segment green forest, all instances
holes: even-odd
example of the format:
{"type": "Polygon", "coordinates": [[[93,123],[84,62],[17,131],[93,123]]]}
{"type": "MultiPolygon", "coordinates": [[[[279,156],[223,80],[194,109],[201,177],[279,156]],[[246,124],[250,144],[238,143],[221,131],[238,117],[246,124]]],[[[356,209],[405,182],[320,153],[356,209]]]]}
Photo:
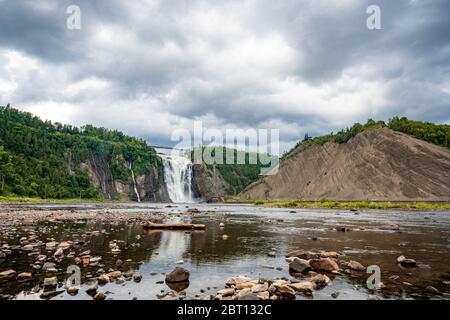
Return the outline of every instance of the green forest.
{"type": "Polygon", "coordinates": [[[98,128],[88,125],[80,128],[42,120],[32,114],[7,107],[0,107],[0,196],[20,196],[61,199],[66,198],[97,198],[102,197],[91,184],[88,175],[85,171],[80,170],[80,165],[91,159],[99,158],[107,160],[114,178],[128,183],[130,178],[129,163],[137,175],[148,171],[152,163],[159,164],[159,160],[154,149],[148,146],[144,140],[126,136],[122,132],[98,128]]]}

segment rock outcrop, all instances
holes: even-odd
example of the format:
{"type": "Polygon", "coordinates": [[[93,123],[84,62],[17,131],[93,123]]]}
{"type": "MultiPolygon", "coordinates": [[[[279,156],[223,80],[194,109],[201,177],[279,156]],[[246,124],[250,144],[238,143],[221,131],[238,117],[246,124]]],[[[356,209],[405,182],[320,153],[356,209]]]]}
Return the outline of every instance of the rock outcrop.
{"type": "Polygon", "coordinates": [[[206,201],[211,201],[215,199],[220,199],[228,194],[227,190],[231,187],[224,179],[218,170],[213,169],[209,169],[206,164],[193,164],[193,170],[192,189],[196,198],[203,199],[206,201]]]}

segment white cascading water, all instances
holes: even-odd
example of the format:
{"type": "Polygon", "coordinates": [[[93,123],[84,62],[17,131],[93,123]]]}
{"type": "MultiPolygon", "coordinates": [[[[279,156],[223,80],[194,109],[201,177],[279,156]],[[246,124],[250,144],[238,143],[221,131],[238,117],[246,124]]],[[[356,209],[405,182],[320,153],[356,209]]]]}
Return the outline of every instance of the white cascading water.
{"type": "Polygon", "coordinates": [[[171,200],[175,203],[185,203],[194,202],[192,194],[192,162],[187,158],[182,156],[166,155],[161,155],[163,160],[164,168],[164,175],[168,193],[171,200]]]}
{"type": "Polygon", "coordinates": [[[129,168],[131,172],[132,178],[134,185],[134,191],[137,198],[137,200],[140,204],[141,201],[137,188],[135,177],[134,173],[132,169],[132,163],[130,160],[129,164],[129,168]]]}

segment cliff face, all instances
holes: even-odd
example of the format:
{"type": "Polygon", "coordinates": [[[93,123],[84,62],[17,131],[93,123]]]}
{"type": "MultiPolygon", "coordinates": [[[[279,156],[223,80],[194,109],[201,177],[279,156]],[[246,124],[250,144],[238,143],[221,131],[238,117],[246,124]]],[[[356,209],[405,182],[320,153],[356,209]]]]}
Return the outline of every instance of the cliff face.
{"type": "MultiPolygon", "coordinates": [[[[127,180],[119,179],[114,179],[111,167],[111,157],[107,154],[101,156],[97,155],[91,155],[88,160],[80,165],[80,169],[89,176],[89,181],[102,196],[109,199],[117,199],[123,201],[136,201],[138,200],[134,190],[134,182],[130,175],[127,180]]],[[[163,170],[162,166],[158,166],[153,164],[148,172],[144,175],[138,175],[135,177],[136,181],[136,188],[139,194],[141,201],[150,202],[170,202],[166,187],[164,180],[163,170]]],[[[75,171],[76,168],[72,168],[71,171],[75,171]]]]}
{"type": "Polygon", "coordinates": [[[219,171],[215,169],[210,170],[205,164],[193,164],[193,172],[192,187],[195,197],[200,199],[209,200],[214,198],[223,197],[227,195],[227,191],[230,186],[223,178],[219,171]]]}
{"type": "Polygon", "coordinates": [[[313,145],[302,150],[295,151],[289,156],[281,161],[278,173],[272,176],[266,176],[246,188],[240,195],[242,200],[261,199],[283,199],[314,200],[325,198],[334,200],[417,201],[415,200],[450,201],[450,150],[412,137],[408,135],[385,128],[379,128],[365,131],[357,135],[346,143],[340,144],[329,142],[322,145],[313,145]]]}

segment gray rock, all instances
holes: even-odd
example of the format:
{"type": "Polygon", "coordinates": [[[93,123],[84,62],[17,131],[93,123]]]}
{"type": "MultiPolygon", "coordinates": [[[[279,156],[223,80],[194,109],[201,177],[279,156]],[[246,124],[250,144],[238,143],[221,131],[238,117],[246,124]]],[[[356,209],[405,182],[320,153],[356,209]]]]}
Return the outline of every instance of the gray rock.
{"type": "Polygon", "coordinates": [[[326,259],[310,259],[309,263],[312,269],[316,271],[325,271],[329,272],[334,271],[338,271],[339,267],[335,261],[329,258],[324,258],[326,259]]]}
{"type": "Polygon", "coordinates": [[[217,294],[223,296],[221,297],[231,296],[235,294],[235,289],[231,288],[224,288],[226,289],[219,290],[217,293],[217,294]]]}
{"type": "Polygon", "coordinates": [[[56,265],[56,264],[51,262],[47,262],[43,264],[42,270],[49,272],[57,272],[56,265]]]}
{"type": "Polygon", "coordinates": [[[415,267],[417,266],[417,262],[413,259],[408,259],[404,256],[402,255],[397,258],[397,261],[401,266],[406,267],[415,267]]]}
{"type": "Polygon", "coordinates": [[[92,296],[95,296],[97,293],[98,285],[96,284],[91,284],[86,290],[85,289],[86,293],[92,296]]]}
{"type": "Polygon", "coordinates": [[[0,272],[0,279],[3,278],[8,278],[13,276],[13,275],[17,272],[11,269],[9,270],[5,270],[7,271],[0,272]]]}
{"type": "Polygon", "coordinates": [[[44,279],[44,289],[49,289],[54,288],[58,285],[58,281],[57,277],[49,277],[44,279]]]}
{"type": "Polygon", "coordinates": [[[70,295],[74,295],[78,294],[79,289],[76,287],[71,287],[67,288],[67,293],[70,295]]]}
{"type": "Polygon", "coordinates": [[[59,291],[53,290],[49,291],[44,291],[40,296],[41,299],[47,299],[45,300],[51,299],[56,296],[64,292],[63,290],[57,290],[59,291]]]}
{"type": "Polygon", "coordinates": [[[142,279],[142,275],[140,273],[137,273],[133,274],[133,280],[136,282],[140,282],[142,279]]]}
{"type": "Polygon", "coordinates": [[[165,281],[171,283],[188,281],[190,276],[190,272],[184,268],[176,267],[173,271],[166,275],[165,281]]]}
{"type": "Polygon", "coordinates": [[[293,251],[287,254],[286,257],[296,257],[302,259],[308,260],[318,258],[320,258],[320,254],[315,252],[308,251],[302,250],[295,250],[297,251],[293,251]]]}
{"type": "Polygon", "coordinates": [[[351,270],[360,271],[365,271],[366,269],[363,265],[356,261],[353,260],[351,261],[347,264],[347,267],[351,269],[351,270]]]}
{"type": "Polygon", "coordinates": [[[106,299],[106,295],[102,292],[97,292],[94,297],[93,299],[96,300],[104,300],[106,299]]]}
{"type": "Polygon", "coordinates": [[[26,281],[30,279],[31,279],[32,275],[31,273],[23,272],[24,273],[20,273],[16,278],[17,281],[26,281]]]}
{"type": "Polygon", "coordinates": [[[295,257],[294,257],[289,264],[289,271],[293,273],[302,273],[307,271],[311,269],[310,263],[306,260],[295,257]]]}
{"type": "Polygon", "coordinates": [[[428,286],[425,288],[425,292],[429,294],[436,295],[440,295],[443,293],[434,287],[432,286],[428,286]]]}
{"type": "Polygon", "coordinates": [[[110,279],[108,275],[102,275],[97,278],[97,280],[99,285],[104,285],[110,282],[110,279]]]}

